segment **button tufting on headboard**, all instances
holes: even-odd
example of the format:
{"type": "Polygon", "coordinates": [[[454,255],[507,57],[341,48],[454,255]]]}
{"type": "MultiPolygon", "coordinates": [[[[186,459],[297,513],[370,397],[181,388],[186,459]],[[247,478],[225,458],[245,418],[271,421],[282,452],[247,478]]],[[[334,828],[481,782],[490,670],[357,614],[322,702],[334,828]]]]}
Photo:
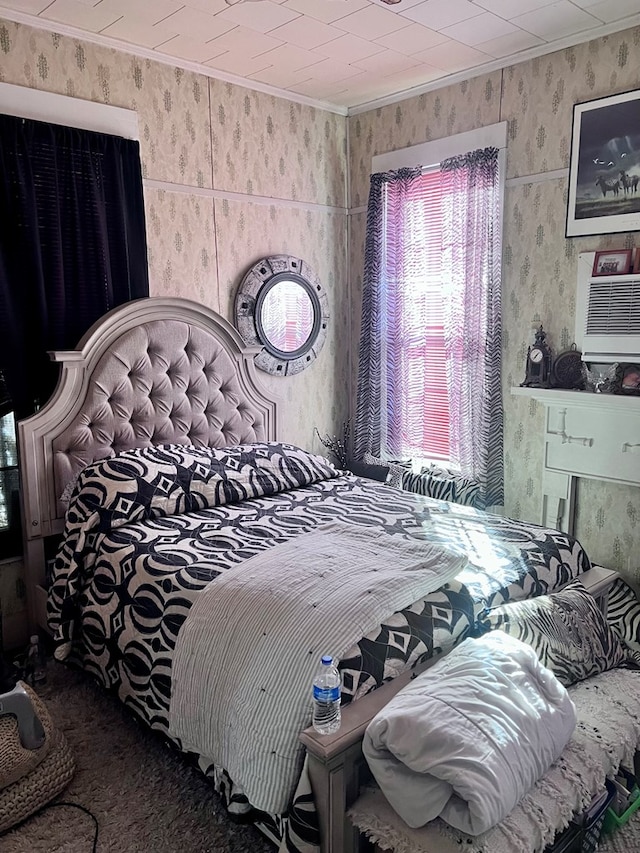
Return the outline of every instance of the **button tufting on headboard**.
{"type": "Polygon", "coordinates": [[[182,321],[163,320],[145,323],[124,333],[98,361],[90,378],[85,400],[71,425],[53,441],[56,494],[60,494],[79,469],[89,462],[129,448],[162,443],[174,443],[216,446],[262,440],[265,436],[263,414],[247,398],[239,382],[236,364],[218,340],[206,331],[182,321]]]}

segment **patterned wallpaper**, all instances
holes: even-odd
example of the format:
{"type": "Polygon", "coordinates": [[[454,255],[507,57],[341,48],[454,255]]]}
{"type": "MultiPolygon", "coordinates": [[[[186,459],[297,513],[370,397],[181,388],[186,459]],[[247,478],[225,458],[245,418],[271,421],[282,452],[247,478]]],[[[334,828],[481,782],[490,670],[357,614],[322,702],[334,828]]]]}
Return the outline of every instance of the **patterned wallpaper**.
{"type": "MultiPolygon", "coordinates": [[[[640,28],[635,28],[546,56],[350,118],[352,207],[366,205],[371,157],[379,153],[416,144],[504,120],[508,121],[507,179],[568,168],[573,104],[640,86],[640,68],[634,60],[640,44],[640,28]]],[[[529,399],[510,395],[510,388],[523,380],[526,348],[533,339],[533,329],[542,322],[555,353],[567,348],[573,340],[578,252],[587,250],[640,245],[638,234],[621,234],[565,239],[567,181],[564,177],[506,186],[503,256],[503,380],[505,412],[506,513],[517,518],[539,521],[543,435],[543,407],[529,399]]],[[[640,586],[639,522],[640,496],[639,489],[583,479],[579,482],[576,533],[593,559],[618,570],[640,586]]],[[[354,300],[361,287],[362,256],[351,252],[354,300]]],[[[351,216],[352,231],[361,245],[365,215],[351,216]]],[[[353,332],[357,334],[360,319],[353,317],[353,332]]]]}
{"type": "Polygon", "coordinates": [[[277,380],[264,374],[265,384],[274,386],[283,398],[284,438],[321,450],[312,428],[333,433],[347,416],[348,395],[346,382],[349,308],[346,256],[346,121],[344,117],[107,48],[0,20],[0,75],[1,81],[137,110],[144,179],[178,185],[180,189],[145,187],[151,295],[188,297],[210,306],[232,321],[233,298],[243,273],[264,254],[289,253],[305,258],[321,276],[330,300],[332,328],[321,358],[294,379],[277,380]],[[237,194],[237,199],[228,201],[205,194],[208,189],[237,194]],[[258,204],[251,196],[274,198],[274,205],[258,204]]]}

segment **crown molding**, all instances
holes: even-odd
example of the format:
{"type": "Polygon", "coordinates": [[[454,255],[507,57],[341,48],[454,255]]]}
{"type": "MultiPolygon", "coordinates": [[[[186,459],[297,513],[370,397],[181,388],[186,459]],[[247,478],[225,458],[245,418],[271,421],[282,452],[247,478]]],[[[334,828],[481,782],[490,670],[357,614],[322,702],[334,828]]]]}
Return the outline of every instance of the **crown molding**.
{"type": "Polygon", "coordinates": [[[516,54],[489,62],[473,68],[451,74],[437,80],[354,106],[348,108],[348,116],[356,115],[403,101],[416,96],[441,89],[459,83],[536,58],[563,50],[583,43],[640,25],[640,12],[619,21],[587,30],[572,36],[522,51],[516,54]]]}
{"type": "Polygon", "coordinates": [[[343,116],[347,116],[349,110],[345,107],[314,99],[272,86],[214,69],[199,63],[181,59],[159,51],[134,45],[127,42],[97,33],[81,30],[72,26],[44,19],[30,14],[7,8],[0,3],[0,18],[48,32],[53,32],[89,43],[112,49],[163,64],[179,68],[214,79],[304,105],[343,116]]]}
{"type": "Polygon", "coordinates": [[[71,26],[7,8],[0,1],[0,17],[13,22],[49,32],[53,32],[86,42],[109,48],[163,64],[179,68],[217,80],[343,116],[352,116],[390,105],[515,65],[640,25],[640,13],[636,13],[621,20],[584,31],[578,34],[532,48],[468,69],[450,74],[431,82],[404,89],[393,94],[361,103],[350,108],[311,98],[269,85],[214,69],[199,63],[193,62],[97,33],[81,30],[71,26]]]}

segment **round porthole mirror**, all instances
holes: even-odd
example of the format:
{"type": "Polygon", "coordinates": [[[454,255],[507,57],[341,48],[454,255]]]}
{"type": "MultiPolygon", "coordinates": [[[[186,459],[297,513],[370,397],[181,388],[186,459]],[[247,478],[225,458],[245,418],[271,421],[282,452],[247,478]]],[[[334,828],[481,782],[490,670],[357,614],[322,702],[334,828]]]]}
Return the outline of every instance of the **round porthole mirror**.
{"type": "Polygon", "coordinates": [[[327,298],[317,276],[305,261],[284,254],[264,258],[252,267],[243,278],[236,297],[235,310],[236,326],[247,345],[261,345],[263,349],[256,358],[256,366],[274,375],[288,375],[299,372],[312,363],[323,346],[329,317],[327,298]]]}

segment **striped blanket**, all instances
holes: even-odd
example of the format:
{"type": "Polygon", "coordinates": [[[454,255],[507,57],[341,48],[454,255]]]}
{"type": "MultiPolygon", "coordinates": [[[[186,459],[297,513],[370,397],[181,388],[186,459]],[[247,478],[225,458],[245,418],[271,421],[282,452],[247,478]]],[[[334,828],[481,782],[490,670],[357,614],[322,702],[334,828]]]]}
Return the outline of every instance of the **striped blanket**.
{"type": "Polygon", "coordinates": [[[339,658],[359,639],[390,615],[451,581],[466,562],[463,556],[420,538],[331,522],[257,555],[211,582],[190,610],[178,636],[172,672],[172,690],[169,722],[171,735],[180,740],[182,748],[202,754],[226,769],[256,809],[282,814],[288,808],[304,757],[297,734],[311,722],[311,681],[322,653],[339,658]]]}

